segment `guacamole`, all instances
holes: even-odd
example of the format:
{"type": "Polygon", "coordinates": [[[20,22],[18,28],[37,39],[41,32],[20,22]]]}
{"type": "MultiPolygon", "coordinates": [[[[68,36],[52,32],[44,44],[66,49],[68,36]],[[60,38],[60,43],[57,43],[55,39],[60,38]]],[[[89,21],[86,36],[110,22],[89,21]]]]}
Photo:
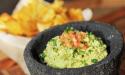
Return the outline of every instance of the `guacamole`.
{"type": "Polygon", "coordinates": [[[105,58],[108,54],[106,48],[106,44],[104,44],[100,37],[96,37],[93,33],[89,32],[84,32],[76,30],[75,30],[72,28],[68,29],[68,28],[59,36],[57,36],[53,38],[49,41],[48,42],[46,48],[43,52],[43,53],[40,54],[41,59],[43,59],[46,64],[51,67],[56,68],[77,68],[86,66],[97,63],[98,62],[105,58]]]}

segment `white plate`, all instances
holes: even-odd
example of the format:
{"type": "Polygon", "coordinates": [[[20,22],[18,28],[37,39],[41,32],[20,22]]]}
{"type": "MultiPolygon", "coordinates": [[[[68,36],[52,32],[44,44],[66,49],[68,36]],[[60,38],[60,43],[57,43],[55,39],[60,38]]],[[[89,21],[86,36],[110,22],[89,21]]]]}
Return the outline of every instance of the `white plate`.
{"type": "Polygon", "coordinates": [[[23,55],[26,44],[30,41],[31,38],[22,37],[20,36],[16,36],[5,33],[0,33],[0,50],[3,52],[12,59],[18,63],[27,75],[31,75],[30,74],[25,64],[25,63],[23,55]]]}

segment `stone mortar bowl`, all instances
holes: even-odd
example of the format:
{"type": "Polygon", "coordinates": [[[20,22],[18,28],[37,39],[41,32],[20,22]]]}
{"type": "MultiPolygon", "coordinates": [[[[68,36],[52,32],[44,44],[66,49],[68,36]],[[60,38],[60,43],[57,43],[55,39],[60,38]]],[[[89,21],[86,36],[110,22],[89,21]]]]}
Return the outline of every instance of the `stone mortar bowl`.
{"type": "Polygon", "coordinates": [[[31,74],[32,75],[118,75],[119,63],[120,57],[122,52],[123,44],[123,39],[121,33],[118,32],[115,27],[112,26],[108,24],[102,23],[92,21],[86,22],[87,21],[82,21],[80,22],[75,22],[66,24],[53,27],[44,31],[40,33],[29,42],[25,50],[24,54],[24,58],[26,62],[28,68],[31,74]],[[73,27],[73,28],[78,30],[83,31],[93,32],[96,36],[101,37],[104,42],[105,43],[107,44],[108,56],[106,58],[99,62],[95,64],[89,66],[78,68],[73,68],[57,69],[50,67],[45,64],[41,61],[39,56],[43,51],[46,47],[47,42],[52,38],[58,35],[62,35],[61,34],[64,30],[67,27],[73,27]]]}

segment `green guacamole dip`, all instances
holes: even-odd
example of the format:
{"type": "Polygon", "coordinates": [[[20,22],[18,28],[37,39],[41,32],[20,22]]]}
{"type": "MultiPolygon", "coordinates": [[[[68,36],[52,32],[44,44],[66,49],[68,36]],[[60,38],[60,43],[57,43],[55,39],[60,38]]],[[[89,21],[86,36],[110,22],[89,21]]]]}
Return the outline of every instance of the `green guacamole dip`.
{"type": "Polygon", "coordinates": [[[93,34],[90,32],[84,32],[76,30],[70,29],[71,30],[66,30],[61,34],[63,35],[57,36],[55,37],[50,40],[47,44],[46,48],[43,52],[43,53],[40,54],[42,60],[43,58],[44,60],[44,62],[51,67],[56,68],[77,68],[87,66],[98,62],[105,58],[108,54],[106,48],[106,44],[104,44],[102,40],[100,39],[102,38],[97,37],[93,34]]]}

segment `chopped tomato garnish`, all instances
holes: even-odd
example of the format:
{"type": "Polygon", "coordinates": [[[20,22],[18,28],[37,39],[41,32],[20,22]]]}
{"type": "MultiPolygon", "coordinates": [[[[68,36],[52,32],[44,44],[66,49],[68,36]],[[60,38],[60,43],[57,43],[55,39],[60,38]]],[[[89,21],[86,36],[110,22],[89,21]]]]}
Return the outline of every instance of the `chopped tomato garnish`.
{"type": "Polygon", "coordinates": [[[63,33],[60,37],[60,38],[62,42],[65,46],[70,47],[80,48],[87,49],[89,47],[83,43],[81,43],[81,42],[86,35],[86,33],[84,32],[77,32],[79,33],[71,31],[67,33],[63,33]],[[83,47],[80,47],[81,46],[83,47]]]}
{"type": "Polygon", "coordinates": [[[88,47],[88,45],[84,45],[83,48],[84,49],[86,50],[88,47]]]}

